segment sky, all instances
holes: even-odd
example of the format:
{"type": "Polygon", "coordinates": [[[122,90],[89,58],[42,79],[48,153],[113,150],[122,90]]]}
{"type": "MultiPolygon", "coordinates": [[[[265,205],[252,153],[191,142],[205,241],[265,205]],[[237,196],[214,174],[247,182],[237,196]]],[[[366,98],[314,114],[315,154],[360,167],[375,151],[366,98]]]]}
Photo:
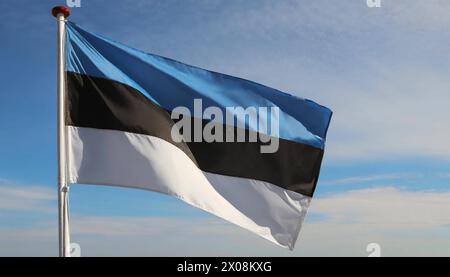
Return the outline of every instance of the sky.
{"type": "MultiPolygon", "coordinates": [[[[81,256],[367,256],[368,243],[379,243],[382,256],[450,256],[450,78],[450,27],[450,0],[382,0],[380,8],[369,8],[364,0],[270,0],[81,0],[81,7],[73,9],[70,19],[87,29],[144,51],[172,58],[189,64],[255,81],[315,101],[332,109],[334,113],[328,135],[325,156],[317,189],[294,251],[283,249],[251,233],[168,196],[139,190],[77,184],[70,187],[71,240],[81,245],[81,256]]],[[[0,79],[2,86],[0,96],[0,256],[57,256],[56,147],[56,23],[50,12],[52,7],[67,2],[62,0],[1,0],[0,5],[0,79]]]]}

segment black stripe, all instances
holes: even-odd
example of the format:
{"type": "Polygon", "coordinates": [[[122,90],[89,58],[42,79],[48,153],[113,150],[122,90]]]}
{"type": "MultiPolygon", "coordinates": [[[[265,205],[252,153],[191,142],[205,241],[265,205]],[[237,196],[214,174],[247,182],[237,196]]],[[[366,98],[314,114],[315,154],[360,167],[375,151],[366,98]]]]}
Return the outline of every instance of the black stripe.
{"type": "Polygon", "coordinates": [[[179,148],[184,152],[196,163],[195,158],[185,143],[178,143],[173,141],[171,137],[171,129],[174,124],[168,112],[162,109],[138,91],[128,86],[115,81],[68,72],[67,76],[66,125],[103,129],[117,130],[149,135],[161,138],[173,144],[179,148]]]}
{"type": "MultiPolygon", "coordinates": [[[[66,124],[73,126],[117,130],[154,136],[165,140],[175,145],[183,151],[204,171],[223,175],[247,178],[264,181],[309,196],[313,195],[318,178],[323,154],[323,150],[307,145],[279,138],[279,148],[277,152],[264,154],[260,153],[262,142],[215,142],[211,143],[203,142],[177,143],[171,139],[171,129],[174,124],[170,117],[170,113],[154,103],[134,88],[112,80],[67,72],[67,104],[66,124]]],[[[204,126],[207,121],[201,122],[204,126]]],[[[250,133],[246,131],[247,138],[250,133]]]]}

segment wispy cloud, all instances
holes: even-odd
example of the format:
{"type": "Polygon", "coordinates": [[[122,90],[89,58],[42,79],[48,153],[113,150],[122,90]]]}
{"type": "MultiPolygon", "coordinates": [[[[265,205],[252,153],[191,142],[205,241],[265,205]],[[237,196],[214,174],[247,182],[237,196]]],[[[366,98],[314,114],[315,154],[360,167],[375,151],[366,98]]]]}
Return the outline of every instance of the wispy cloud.
{"type": "Polygon", "coordinates": [[[442,173],[438,175],[442,178],[450,178],[450,172],[448,173],[442,173]]]}
{"type": "MultiPolygon", "coordinates": [[[[393,256],[401,255],[416,256],[450,255],[450,241],[448,236],[450,220],[450,192],[416,191],[405,191],[390,187],[377,188],[348,191],[314,200],[294,252],[282,249],[240,228],[212,216],[195,218],[162,217],[146,216],[135,217],[91,216],[74,215],[71,220],[72,240],[80,244],[83,256],[125,256],[129,255],[146,256],[172,255],[183,256],[195,255],[244,256],[277,255],[284,256],[307,256],[311,255],[326,256],[344,255],[361,256],[367,255],[365,248],[368,243],[376,242],[382,245],[382,255],[393,256]],[[312,220],[318,214],[323,215],[320,220],[312,220]]],[[[12,253],[19,255],[56,255],[56,222],[42,222],[32,228],[13,227],[0,229],[0,256],[12,253]],[[29,248],[23,248],[24,240],[29,248]]]]}
{"type": "Polygon", "coordinates": [[[368,183],[366,182],[384,181],[397,180],[405,178],[414,178],[418,177],[418,173],[394,173],[390,174],[381,174],[377,175],[359,176],[355,176],[337,179],[327,180],[320,181],[321,185],[336,185],[353,184],[368,183]]]}
{"type": "Polygon", "coordinates": [[[55,212],[56,191],[53,191],[47,188],[40,186],[19,184],[5,180],[0,180],[0,211],[11,211],[34,212],[55,212]]]}
{"type": "Polygon", "coordinates": [[[377,224],[389,230],[393,228],[411,228],[428,229],[436,227],[442,227],[450,224],[450,192],[416,191],[403,191],[394,187],[381,187],[343,192],[333,196],[315,199],[311,206],[310,212],[326,215],[327,220],[331,222],[344,224],[348,222],[358,224],[377,224]]]}
{"type": "Polygon", "coordinates": [[[102,216],[76,216],[72,218],[72,231],[74,235],[92,235],[118,237],[135,236],[163,236],[169,232],[174,236],[179,236],[185,234],[186,230],[189,229],[189,236],[215,235],[219,236],[229,234],[229,230],[233,228],[225,222],[212,217],[200,218],[159,217],[155,216],[128,217],[102,216]]]}

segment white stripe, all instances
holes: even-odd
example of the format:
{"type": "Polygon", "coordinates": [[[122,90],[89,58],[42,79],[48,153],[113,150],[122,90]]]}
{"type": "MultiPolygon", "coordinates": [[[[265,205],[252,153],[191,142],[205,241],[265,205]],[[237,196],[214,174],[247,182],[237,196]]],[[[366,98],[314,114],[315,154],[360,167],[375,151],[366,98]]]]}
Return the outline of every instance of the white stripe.
{"type": "Polygon", "coordinates": [[[311,199],[310,197],[286,190],[266,182],[242,178],[214,174],[201,171],[184,152],[172,144],[162,139],[151,136],[112,130],[105,130],[67,126],[67,134],[69,139],[68,152],[68,178],[70,183],[102,184],[137,188],[159,192],[174,196],[198,208],[202,209],[251,231],[279,245],[293,249],[297,237],[311,199]]]}

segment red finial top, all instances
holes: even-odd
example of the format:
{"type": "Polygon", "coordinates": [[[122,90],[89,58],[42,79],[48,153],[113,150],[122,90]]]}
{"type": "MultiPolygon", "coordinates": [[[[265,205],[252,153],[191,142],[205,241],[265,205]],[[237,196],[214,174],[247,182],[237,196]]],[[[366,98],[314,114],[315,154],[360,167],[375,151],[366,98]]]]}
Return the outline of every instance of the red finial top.
{"type": "Polygon", "coordinates": [[[69,17],[71,12],[69,8],[65,6],[57,6],[52,9],[52,14],[55,18],[56,17],[60,14],[63,14],[65,18],[69,17]]]}

